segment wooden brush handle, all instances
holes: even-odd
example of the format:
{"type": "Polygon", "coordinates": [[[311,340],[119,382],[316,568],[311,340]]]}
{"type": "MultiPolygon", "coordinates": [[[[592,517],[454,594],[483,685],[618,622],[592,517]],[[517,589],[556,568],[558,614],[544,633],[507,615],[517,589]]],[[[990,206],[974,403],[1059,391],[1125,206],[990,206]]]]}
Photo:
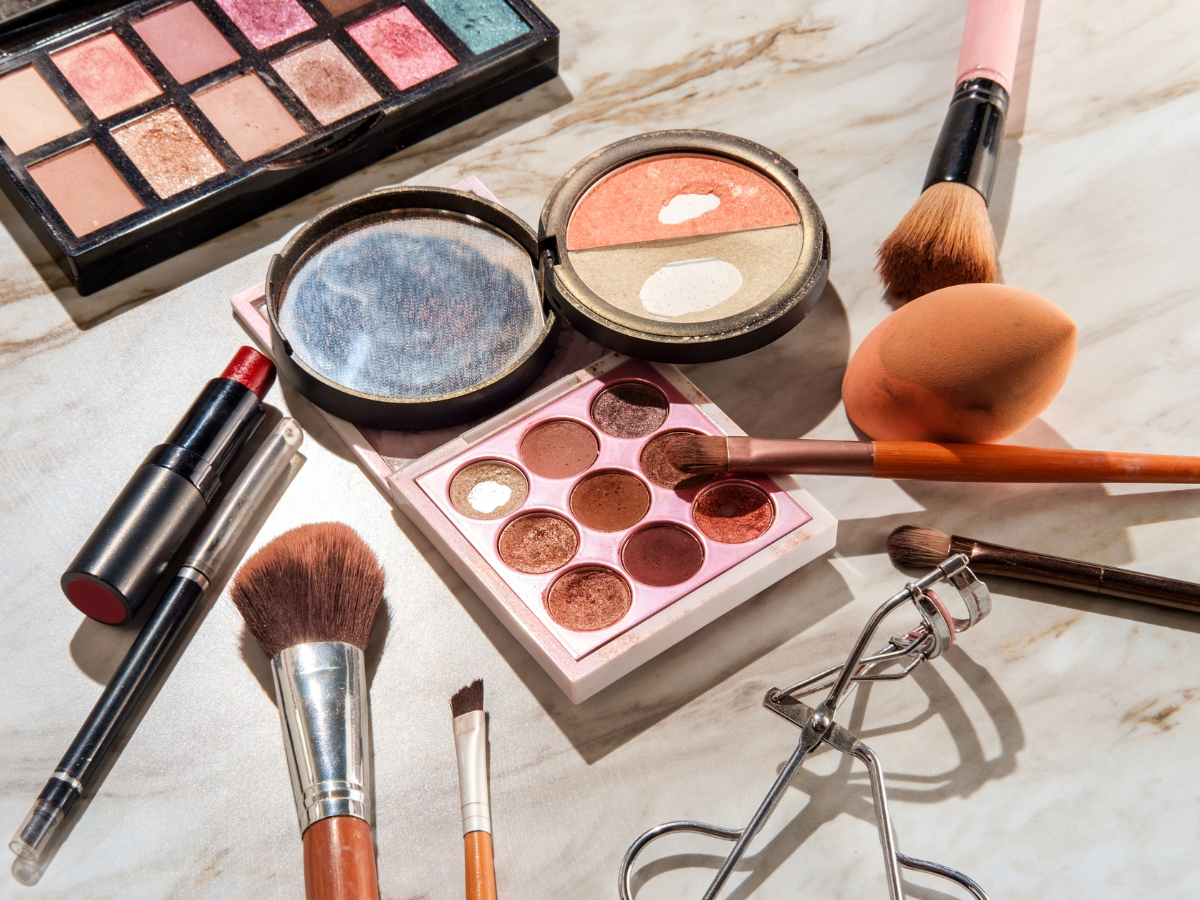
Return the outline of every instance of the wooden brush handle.
{"type": "Polygon", "coordinates": [[[470,832],[464,836],[465,865],[466,873],[466,900],[497,900],[494,869],[492,837],[489,832],[478,830],[470,832]]]}
{"type": "Polygon", "coordinates": [[[379,900],[375,860],[370,825],[364,820],[354,816],[333,816],[319,821],[309,827],[303,834],[303,849],[306,900],[379,900]]]}
{"type": "Polygon", "coordinates": [[[1047,482],[1118,482],[1200,484],[1200,458],[1193,457],[979,444],[943,444],[919,442],[874,442],[874,477],[925,480],[1034,483],[1047,482]]]}

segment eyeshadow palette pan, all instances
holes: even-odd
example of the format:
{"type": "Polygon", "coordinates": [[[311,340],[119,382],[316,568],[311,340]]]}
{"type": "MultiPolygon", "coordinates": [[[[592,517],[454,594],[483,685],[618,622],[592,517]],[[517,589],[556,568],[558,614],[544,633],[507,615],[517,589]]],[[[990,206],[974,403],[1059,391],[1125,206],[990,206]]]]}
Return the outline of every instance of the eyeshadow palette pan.
{"type": "Polygon", "coordinates": [[[439,4],[446,18],[420,0],[176,0],[138,0],[56,35],[33,38],[0,57],[0,184],[82,293],[93,291],[449,125],[553,75],[557,57],[557,30],[526,0],[455,0],[439,4]],[[95,193],[67,198],[55,187],[65,177],[99,185],[95,193]]]}
{"type": "Polygon", "coordinates": [[[811,521],[813,517],[769,477],[724,476],[678,490],[662,486],[660,472],[642,462],[660,434],[683,431],[705,434],[725,433],[655,367],[632,359],[492,435],[416,479],[417,485],[577,661],[811,521]]]}

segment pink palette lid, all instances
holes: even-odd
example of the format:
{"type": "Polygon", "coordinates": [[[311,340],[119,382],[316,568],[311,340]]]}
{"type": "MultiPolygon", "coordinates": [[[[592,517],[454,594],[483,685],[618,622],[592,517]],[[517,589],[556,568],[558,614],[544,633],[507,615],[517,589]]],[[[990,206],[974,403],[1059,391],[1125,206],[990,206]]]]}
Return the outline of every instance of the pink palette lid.
{"type": "Polygon", "coordinates": [[[458,455],[415,479],[420,488],[573,658],[579,660],[760,551],[795,531],[813,519],[772,479],[764,477],[724,476],[692,490],[676,491],[655,485],[642,474],[639,458],[646,443],[662,432],[681,430],[718,435],[726,434],[682,391],[691,385],[679,375],[679,385],[652,364],[630,359],[479,442],[458,455]],[[593,631],[574,631],[553,620],[544,599],[555,581],[566,572],[582,566],[599,566],[618,572],[632,588],[633,600],[629,611],[615,624],[593,631]],[[635,533],[657,523],[681,526],[699,539],[704,549],[704,562],[692,578],[670,587],[652,587],[630,578],[619,558],[626,540],[635,533]],[[769,495],[774,509],[773,523],[759,538],[738,544],[721,543],[706,537],[693,520],[692,503],[699,494],[722,482],[751,483],[769,495]],[[499,535],[509,522],[531,512],[551,512],[571,522],[581,538],[573,560],[549,574],[525,574],[507,566],[498,550],[499,535]],[[651,497],[649,512],[633,526],[618,532],[599,532],[580,524],[570,510],[570,491],[582,480],[602,470],[633,474],[649,488],[651,497]],[[523,471],[529,484],[529,495],[524,505],[501,518],[481,521],[461,514],[450,501],[450,484],[456,474],[471,463],[486,460],[502,460],[523,471]],[[520,442],[533,427],[548,420],[570,420],[586,426],[600,439],[599,457],[586,471],[570,478],[547,478],[532,473],[520,456],[520,442]],[[593,399],[613,384],[632,380],[651,383],[665,394],[670,405],[666,421],[650,435],[634,438],[616,438],[601,432],[589,416],[593,399]]]}

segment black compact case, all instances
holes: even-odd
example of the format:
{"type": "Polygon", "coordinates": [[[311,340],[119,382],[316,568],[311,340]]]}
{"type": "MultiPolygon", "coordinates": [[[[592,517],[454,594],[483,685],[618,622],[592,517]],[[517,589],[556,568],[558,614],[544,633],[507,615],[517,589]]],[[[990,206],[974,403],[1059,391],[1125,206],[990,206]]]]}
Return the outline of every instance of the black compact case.
{"type": "Polygon", "coordinates": [[[504,0],[528,30],[483,52],[476,53],[422,0],[374,0],[337,16],[316,0],[298,0],[314,26],[265,48],[257,48],[213,0],[191,0],[240,55],[237,61],[180,85],[134,28],[133,22],[180,1],[144,0],[116,8],[55,4],[55,17],[0,38],[0,48],[9,53],[0,64],[0,78],[31,66],[81,125],[78,129],[17,154],[0,136],[0,186],[81,294],[91,293],[170,257],[553,78],[557,71],[559,30],[527,0],[504,0]],[[140,202],[141,209],[78,236],[30,172],[30,168],[89,143],[100,152],[140,202]],[[178,111],[223,167],[222,173],[163,198],[114,140],[113,131],[168,107],[178,111]],[[249,160],[243,160],[193,100],[211,87],[252,71],[304,132],[303,136],[249,160]],[[98,117],[51,59],[50,55],[105,33],[115,33],[162,91],[156,96],[107,117],[98,117]],[[381,99],[328,124],[322,124],[271,64],[294,52],[323,41],[332,41],[381,99]],[[407,9],[456,61],[454,66],[408,87],[399,88],[363,47],[350,38],[348,28],[399,6],[407,9]]]}

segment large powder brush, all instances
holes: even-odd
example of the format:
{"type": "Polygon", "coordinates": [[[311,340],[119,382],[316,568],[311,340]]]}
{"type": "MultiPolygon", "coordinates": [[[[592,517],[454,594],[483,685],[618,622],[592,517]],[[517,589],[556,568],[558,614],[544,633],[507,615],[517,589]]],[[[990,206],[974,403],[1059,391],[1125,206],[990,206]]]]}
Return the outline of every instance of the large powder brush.
{"type": "Polygon", "coordinates": [[[321,523],[292,529],[265,546],[241,567],[232,586],[232,599],[244,618],[247,628],[271,660],[272,672],[302,839],[307,900],[378,900],[378,886],[371,830],[373,813],[368,696],[365,672],[365,650],[383,597],[384,573],[374,554],[353,529],[343,524],[321,523]]]}

